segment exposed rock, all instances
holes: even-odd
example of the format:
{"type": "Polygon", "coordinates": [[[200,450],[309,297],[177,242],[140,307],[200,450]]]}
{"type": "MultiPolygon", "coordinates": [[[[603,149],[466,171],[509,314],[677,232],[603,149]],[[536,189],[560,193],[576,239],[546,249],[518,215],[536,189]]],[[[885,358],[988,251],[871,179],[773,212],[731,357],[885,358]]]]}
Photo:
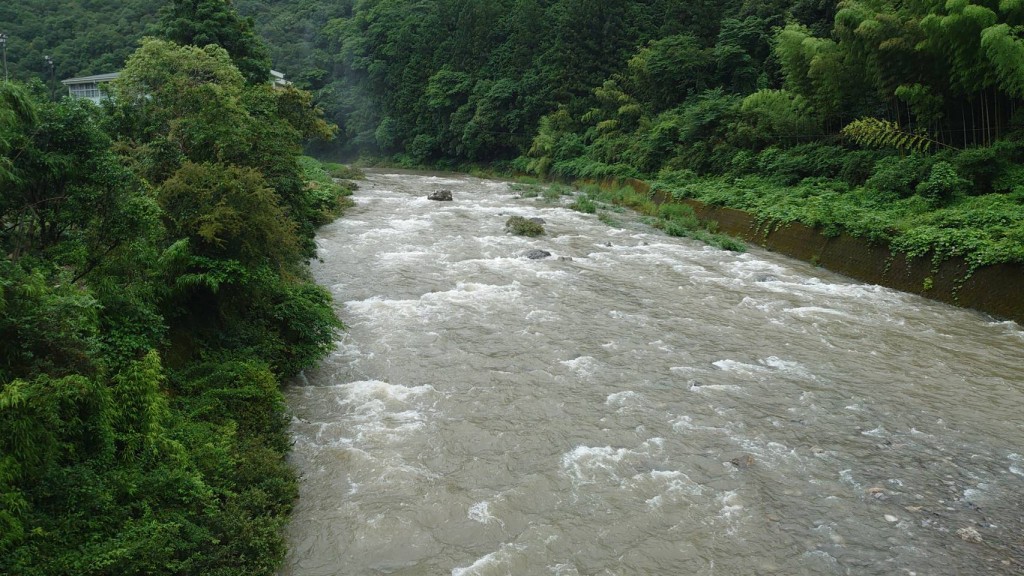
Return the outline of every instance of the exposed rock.
{"type": "Polygon", "coordinates": [[[981,534],[973,527],[965,527],[956,531],[957,535],[964,541],[972,543],[982,543],[983,541],[981,534]]]}
{"type": "Polygon", "coordinates": [[[740,469],[745,469],[749,468],[754,465],[755,461],[753,455],[746,454],[732,459],[731,458],[730,463],[740,469]]]}
{"type": "Polygon", "coordinates": [[[546,222],[543,218],[535,217],[530,217],[529,220],[538,224],[544,225],[546,222]]]}
{"type": "Polygon", "coordinates": [[[885,516],[884,514],[884,519],[888,522],[893,523],[897,522],[899,520],[897,516],[887,514],[885,516]]]}
{"type": "Polygon", "coordinates": [[[451,190],[441,189],[433,192],[427,197],[429,200],[440,201],[453,201],[453,196],[451,190]]]}
{"type": "Polygon", "coordinates": [[[569,262],[574,261],[572,257],[565,256],[561,256],[557,259],[561,262],[569,262]]]}
{"type": "Polygon", "coordinates": [[[551,253],[547,251],[538,249],[534,249],[528,251],[523,254],[526,258],[535,260],[547,258],[551,256],[551,253]]]}

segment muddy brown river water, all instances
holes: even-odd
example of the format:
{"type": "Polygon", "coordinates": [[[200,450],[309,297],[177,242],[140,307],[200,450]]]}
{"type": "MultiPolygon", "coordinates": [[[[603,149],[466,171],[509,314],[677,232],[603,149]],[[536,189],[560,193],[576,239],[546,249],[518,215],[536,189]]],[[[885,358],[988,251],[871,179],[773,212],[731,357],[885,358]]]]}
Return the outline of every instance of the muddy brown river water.
{"type": "Polygon", "coordinates": [[[614,227],[559,205],[521,197],[505,183],[457,176],[373,173],[356,194],[357,208],[320,232],[314,275],[336,298],[338,315],[349,325],[331,356],[286,391],[293,420],[293,463],[301,475],[301,495],[287,533],[290,548],[283,576],[365,575],[913,575],[1018,574],[1024,569],[1024,333],[1019,325],[855,281],[756,248],[741,255],[670,237],[634,222],[614,227]],[[544,218],[548,235],[531,239],[504,234],[509,215],[544,218]],[[430,202],[426,195],[439,187],[453,190],[455,202],[430,202]],[[520,255],[534,247],[552,252],[552,258],[531,261],[520,255]]]}

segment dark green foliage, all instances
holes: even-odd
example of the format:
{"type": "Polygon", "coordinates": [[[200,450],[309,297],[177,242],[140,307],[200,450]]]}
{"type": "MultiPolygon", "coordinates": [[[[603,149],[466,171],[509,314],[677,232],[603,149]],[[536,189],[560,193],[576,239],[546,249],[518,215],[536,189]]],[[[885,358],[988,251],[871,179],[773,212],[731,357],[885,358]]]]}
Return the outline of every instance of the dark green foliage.
{"type": "Polygon", "coordinates": [[[296,495],[295,478],[283,459],[288,443],[280,383],[329,351],[339,325],[328,293],[310,281],[304,263],[314,226],[340,214],[344,192],[320,167],[298,157],[303,137],[329,137],[332,131],[302,92],[246,84],[222,47],[188,48],[151,40],[132,56],[116,89],[119,98],[102,109],[80,101],[45,102],[15,84],[0,86],[0,219],[0,427],[0,573],[36,576],[59,574],[274,574],[284,552],[280,529],[296,495]]]}
{"type": "Polygon", "coordinates": [[[545,232],[543,225],[539,223],[520,216],[512,216],[506,221],[505,228],[508,232],[517,235],[532,237],[543,235],[545,232]]]}
{"type": "Polygon", "coordinates": [[[226,50],[235,66],[250,84],[266,83],[270,75],[270,56],[265,44],[255,33],[253,20],[241,18],[233,8],[230,0],[172,0],[160,10],[159,20],[154,30],[156,35],[180,45],[202,47],[212,44],[220,46],[226,50]]]}
{"type": "Polygon", "coordinates": [[[925,177],[931,165],[930,159],[918,154],[902,157],[892,156],[880,159],[876,164],[872,175],[866,182],[866,186],[877,191],[899,197],[906,197],[912,194],[918,185],[925,177]]]}
{"type": "Polygon", "coordinates": [[[917,194],[937,204],[946,204],[967,190],[970,183],[959,175],[953,165],[945,161],[939,161],[932,165],[928,175],[916,188],[917,194]]]}

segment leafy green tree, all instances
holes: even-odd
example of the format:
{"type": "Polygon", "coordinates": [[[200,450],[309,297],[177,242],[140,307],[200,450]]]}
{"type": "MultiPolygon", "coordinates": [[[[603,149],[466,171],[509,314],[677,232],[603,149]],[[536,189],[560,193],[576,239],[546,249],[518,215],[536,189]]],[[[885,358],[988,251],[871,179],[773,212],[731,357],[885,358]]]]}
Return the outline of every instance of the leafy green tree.
{"type": "Polygon", "coordinates": [[[676,35],[653,41],[639,51],[628,62],[629,83],[633,90],[633,95],[642,101],[648,103],[653,111],[657,112],[670,108],[683,101],[689,96],[705,89],[712,79],[713,53],[703,48],[695,37],[687,35],[676,35]]]}
{"type": "Polygon", "coordinates": [[[253,21],[241,17],[234,8],[230,0],[172,0],[160,10],[160,19],[154,30],[157,35],[180,45],[203,48],[208,45],[216,45],[226,50],[235,66],[241,73],[248,83],[254,84],[267,82],[269,78],[270,62],[269,52],[262,40],[255,33],[253,21]]]}

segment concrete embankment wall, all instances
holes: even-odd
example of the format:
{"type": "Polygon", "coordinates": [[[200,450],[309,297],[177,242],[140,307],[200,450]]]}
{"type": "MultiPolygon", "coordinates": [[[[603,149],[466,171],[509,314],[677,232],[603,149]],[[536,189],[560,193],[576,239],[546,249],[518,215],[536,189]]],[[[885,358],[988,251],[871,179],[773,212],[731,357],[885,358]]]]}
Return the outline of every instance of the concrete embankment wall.
{"type": "MultiPolygon", "coordinates": [[[[864,239],[844,234],[828,238],[818,230],[799,223],[792,223],[776,227],[760,225],[754,215],[735,209],[711,206],[692,200],[686,200],[701,219],[715,221],[720,231],[773,251],[809,262],[858,280],[924,296],[939,301],[984,312],[996,317],[1024,324],[1024,264],[1004,264],[982,267],[965,279],[970,266],[962,259],[956,258],[945,261],[935,268],[930,256],[911,258],[892,251],[885,245],[873,245],[864,239]]],[[[616,183],[632,186],[639,193],[650,194],[650,187],[644,182],[632,179],[616,183]]],[[[662,191],[650,195],[656,203],[669,202],[673,199],[662,191]]]]}

